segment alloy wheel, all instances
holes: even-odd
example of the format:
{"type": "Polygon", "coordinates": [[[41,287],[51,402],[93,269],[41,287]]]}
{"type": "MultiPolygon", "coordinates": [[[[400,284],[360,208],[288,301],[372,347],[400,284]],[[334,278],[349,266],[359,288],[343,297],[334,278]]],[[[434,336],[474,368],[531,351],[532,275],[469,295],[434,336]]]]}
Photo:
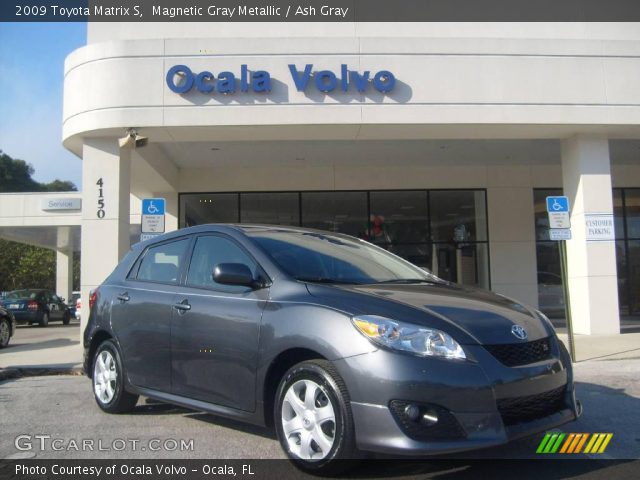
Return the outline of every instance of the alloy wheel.
{"type": "Polygon", "coordinates": [[[335,441],[336,420],[334,408],[324,388],[312,380],[304,379],[293,383],[287,391],[283,399],[281,419],[284,433],[291,453],[301,459],[320,460],[324,458],[330,453],[335,441]]]}
{"type": "Polygon", "coordinates": [[[117,376],[116,363],[111,353],[106,350],[102,350],[95,361],[93,376],[94,390],[96,397],[101,403],[106,404],[110,403],[115,395],[116,389],[117,376]]]}
{"type": "Polygon", "coordinates": [[[4,345],[8,344],[9,339],[10,335],[10,328],[7,322],[5,321],[0,321],[0,345],[4,346],[4,345]]]}

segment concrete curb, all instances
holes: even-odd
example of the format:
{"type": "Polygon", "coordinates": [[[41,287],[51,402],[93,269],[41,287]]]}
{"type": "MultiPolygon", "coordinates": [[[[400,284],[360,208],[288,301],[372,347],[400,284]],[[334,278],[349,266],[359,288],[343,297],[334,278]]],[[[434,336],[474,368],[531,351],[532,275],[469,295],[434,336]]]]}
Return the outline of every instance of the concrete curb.
{"type": "Polygon", "coordinates": [[[41,376],[64,375],[80,376],[84,374],[81,367],[61,368],[48,368],[38,367],[32,368],[26,367],[24,368],[14,368],[0,369],[0,382],[6,380],[27,377],[41,376]]]}

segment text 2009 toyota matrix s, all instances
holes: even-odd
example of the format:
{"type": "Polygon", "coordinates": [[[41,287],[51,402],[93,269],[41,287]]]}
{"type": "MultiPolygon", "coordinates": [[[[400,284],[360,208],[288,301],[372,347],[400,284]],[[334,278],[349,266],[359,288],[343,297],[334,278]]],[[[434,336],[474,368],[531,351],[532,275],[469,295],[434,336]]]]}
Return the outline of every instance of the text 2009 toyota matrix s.
{"type": "Polygon", "coordinates": [[[140,395],[253,423],[274,425],[283,450],[304,469],[329,469],[338,459],[355,458],[363,451],[416,455],[445,453],[496,445],[577,419],[581,406],[575,399],[571,361],[546,316],[503,296],[446,282],[382,249],[353,237],[308,229],[250,225],[205,225],[181,230],[135,245],[115,270],[91,296],[89,322],[84,334],[85,370],[92,379],[96,401],[102,410],[112,413],[131,411],[140,395]]]}

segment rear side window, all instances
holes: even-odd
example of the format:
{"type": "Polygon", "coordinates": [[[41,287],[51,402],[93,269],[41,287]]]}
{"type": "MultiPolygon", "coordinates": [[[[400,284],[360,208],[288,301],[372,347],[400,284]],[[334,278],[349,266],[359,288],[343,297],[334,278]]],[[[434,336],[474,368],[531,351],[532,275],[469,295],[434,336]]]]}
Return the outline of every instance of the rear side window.
{"type": "Polygon", "coordinates": [[[137,280],[149,281],[165,283],[177,283],[179,273],[184,256],[189,243],[189,239],[183,239],[177,241],[150,247],[142,259],[137,276],[137,280]]]}
{"type": "Polygon", "coordinates": [[[212,275],[215,266],[221,263],[238,263],[246,265],[256,276],[257,265],[255,261],[241,248],[231,240],[218,236],[202,236],[197,239],[190,264],[187,279],[187,284],[191,286],[203,288],[210,288],[218,290],[234,292],[246,290],[246,287],[238,286],[221,285],[214,281],[212,275]]]}

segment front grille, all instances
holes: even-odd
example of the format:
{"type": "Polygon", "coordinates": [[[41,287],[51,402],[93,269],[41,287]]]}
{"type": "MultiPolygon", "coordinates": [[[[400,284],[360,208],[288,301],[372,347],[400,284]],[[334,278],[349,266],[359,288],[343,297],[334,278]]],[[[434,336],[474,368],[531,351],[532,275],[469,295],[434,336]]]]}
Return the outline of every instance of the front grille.
{"type": "Polygon", "coordinates": [[[508,426],[527,422],[548,416],[561,410],[565,407],[565,386],[539,394],[521,397],[501,399],[497,401],[497,407],[504,424],[508,426]]]}
{"type": "Polygon", "coordinates": [[[484,348],[490,352],[495,358],[505,365],[511,367],[525,365],[548,359],[551,355],[551,337],[547,337],[542,339],[530,342],[515,344],[484,345],[484,348]]]}
{"type": "Polygon", "coordinates": [[[444,440],[461,439],[466,437],[466,433],[452,413],[440,406],[431,404],[420,404],[415,402],[411,402],[398,400],[393,400],[390,404],[390,409],[397,422],[405,434],[410,438],[416,440],[444,440]],[[406,406],[415,405],[419,406],[421,412],[431,411],[436,413],[438,417],[437,424],[429,425],[419,419],[413,420],[405,413],[406,406]]]}

